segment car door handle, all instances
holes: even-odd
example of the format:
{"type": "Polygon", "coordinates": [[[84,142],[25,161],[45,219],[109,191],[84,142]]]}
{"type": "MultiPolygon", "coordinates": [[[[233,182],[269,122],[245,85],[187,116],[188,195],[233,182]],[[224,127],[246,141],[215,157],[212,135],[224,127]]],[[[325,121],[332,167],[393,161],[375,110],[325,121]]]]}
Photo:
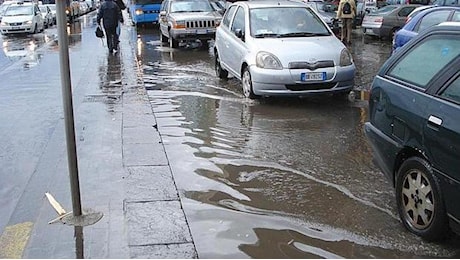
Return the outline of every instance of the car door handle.
{"type": "Polygon", "coordinates": [[[438,127],[441,126],[442,122],[442,119],[432,115],[430,115],[428,119],[428,123],[431,125],[438,127]]]}

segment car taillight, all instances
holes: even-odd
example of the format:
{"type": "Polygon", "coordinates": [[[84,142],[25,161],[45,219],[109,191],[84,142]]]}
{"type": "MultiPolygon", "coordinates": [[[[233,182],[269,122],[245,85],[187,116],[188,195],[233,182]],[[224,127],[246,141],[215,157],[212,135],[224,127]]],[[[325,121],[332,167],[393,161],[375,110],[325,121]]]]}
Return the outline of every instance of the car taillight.
{"type": "Polygon", "coordinates": [[[376,17],[374,20],[374,22],[379,23],[383,23],[383,19],[384,21],[383,17],[376,17]]]}

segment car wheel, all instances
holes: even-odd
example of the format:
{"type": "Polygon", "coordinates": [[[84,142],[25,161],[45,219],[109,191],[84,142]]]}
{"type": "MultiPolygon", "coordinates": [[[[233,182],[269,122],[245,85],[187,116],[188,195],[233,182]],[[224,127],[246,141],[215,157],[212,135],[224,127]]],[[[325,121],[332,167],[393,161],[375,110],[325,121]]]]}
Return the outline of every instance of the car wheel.
{"type": "Polygon", "coordinates": [[[396,181],[396,195],[398,211],[401,219],[405,227],[413,233],[429,241],[436,241],[444,239],[449,232],[448,220],[440,187],[438,181],[434,175],[431,165],[424,159],[417,157],[411,157],[405,161],[399,169],[396,181]]]}
{"type": "Polygon", "coordinates": [[[252,99],[256,99],[260,96],[255,95],[253,91],[252,80],[250,72],[248,67],[247,66],[244,70],[242,77],[243,93],[245,97],[252,99]]]}
{"type": "Polygon", "coordinates": [[[217,76],[221,79],[227,79],[228,75],[228,71],[222,68],[220,63],[220,59],[218,54],[216,51],[215,56],[215,71],[217,76]]]}

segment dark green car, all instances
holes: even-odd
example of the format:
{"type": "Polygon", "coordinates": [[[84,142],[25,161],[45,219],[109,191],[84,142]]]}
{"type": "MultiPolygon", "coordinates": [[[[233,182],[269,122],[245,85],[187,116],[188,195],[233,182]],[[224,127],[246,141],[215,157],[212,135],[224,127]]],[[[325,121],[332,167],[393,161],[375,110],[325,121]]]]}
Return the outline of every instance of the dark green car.
{"type": "Polygon", "coordinates": [[[396,191],[396,200],[400,218],[407,229],[427,240],[440,240],[446,238],[450,229],[460,234],[460,69],[460,23],[451,22],[432,27],[420,34],[387,60],[374,79],[369,102],[369,119],[364,128],[367,137],[373,149],[375,162],[393,183],[396,191]]]}

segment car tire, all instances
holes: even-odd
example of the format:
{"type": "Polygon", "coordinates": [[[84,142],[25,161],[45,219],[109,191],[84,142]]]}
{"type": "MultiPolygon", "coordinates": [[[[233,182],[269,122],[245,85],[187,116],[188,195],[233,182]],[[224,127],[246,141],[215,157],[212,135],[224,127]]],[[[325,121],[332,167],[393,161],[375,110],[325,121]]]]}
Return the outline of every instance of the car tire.
{"type": "Polygon", "coordinates": [[[252,99],[256,99],[260,97],[260,96],[255,95],[253,91],[252,78],[249,69],[249,67],[246,67],[243,72],[242,78],[243,92],[244,96],[247,98],[252,99]]]}
{"type": "Polygon", "coordinates": [[[439,241],[445,239],[449,233],[448,219],[438,179],[436,177],[430,164],[425,160],[419,157],[411,157],[402,164],[398,171],[396,181],[396,196],[398,212],[401,219],[405,227],[410,231],[428,241],[439,241]]]}
{"type": "Polygon", "coordinates": [[[227,79],[228,77],[228,71],[222,68],[220,62],[220,58],[217,52],[215,54],[215,68],[216,76],[220,78],[221,79],[227,79]]]}

